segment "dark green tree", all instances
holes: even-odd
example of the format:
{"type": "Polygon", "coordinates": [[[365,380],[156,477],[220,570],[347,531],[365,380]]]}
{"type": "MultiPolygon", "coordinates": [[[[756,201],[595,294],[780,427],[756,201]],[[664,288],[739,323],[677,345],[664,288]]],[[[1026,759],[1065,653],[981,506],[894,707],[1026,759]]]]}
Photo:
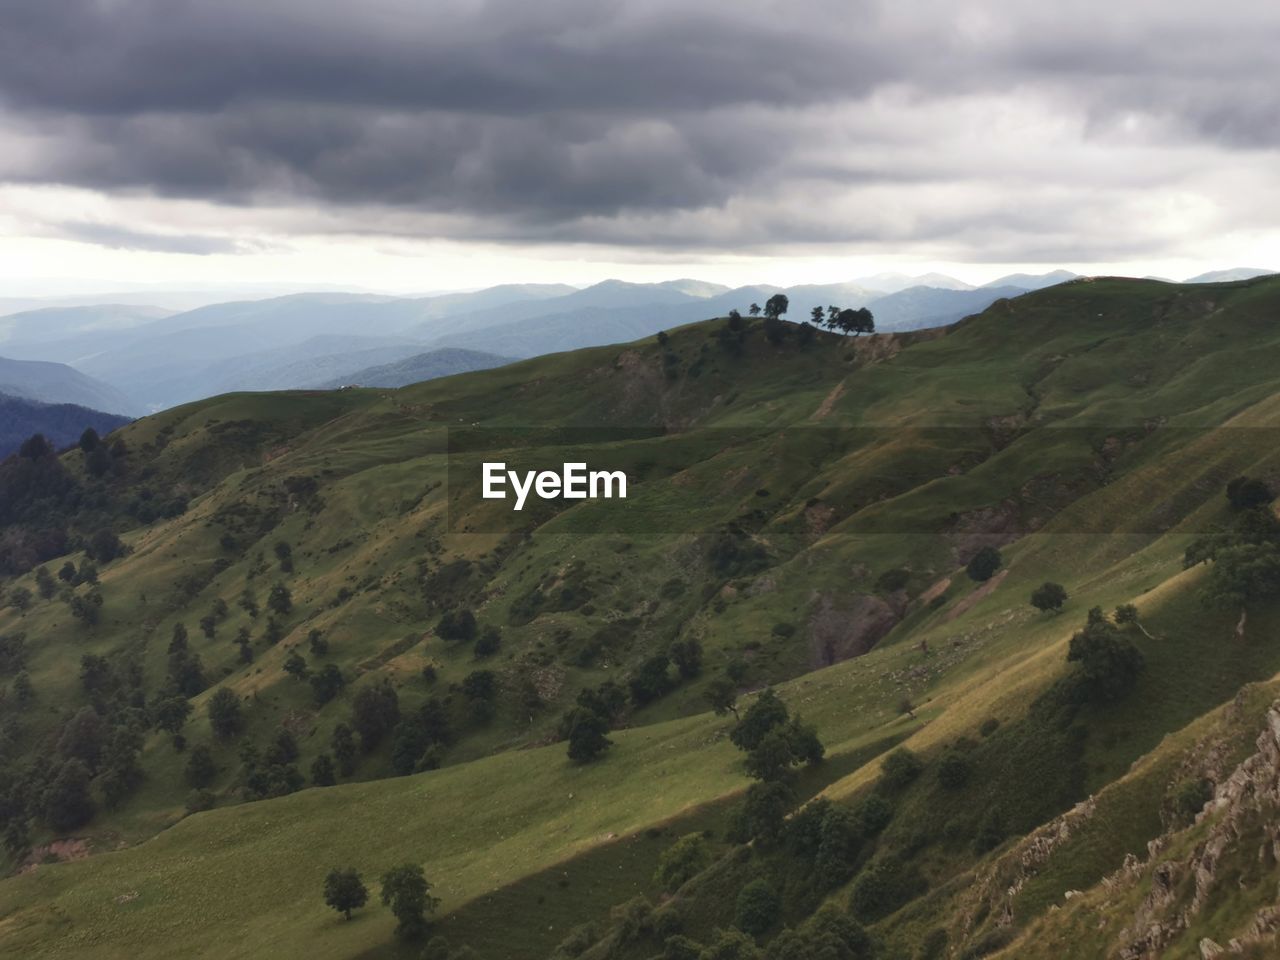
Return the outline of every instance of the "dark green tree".
{"type": "Polygon", "coordinates": [[[917,778],[923,769],[923,763],[914,752],[904,747],[900,747],[889,753],[881,763],[882,781],[890,790],[900,790],[917,778]]]}
{"type": "Polygon", "coordinates": [[[587,763],[596,759],[613,744],[607,737],[610,728],[608,720],[592,709],[579,705],[570,709],[562,719],[560,727],[561,735],[568,740],[568,757],[576,763],[587,763]]]}
{"type": "Polygon", "coordinates": [[[287,586],[282,583],[277,583],[270,590],[267,603],[269,609],[281,616],[286,616],[292,611],[293,605],[292,596],[287,586]]]}
{"type": "Polygon", "coordinates": [[[695,637],[683,640],[679,640],[672,644],[669,650],[670,660],[674,662],[681,677],[686,680],[696,678],[702,672],[703,656],[703,649],[701,644],[695,637]]]}
{"type": "Polygon", "coordinates": [[[196,789],[202,789],[208,787],[214,780],[217,774],[217,770],[212,751],[208,745],[200,744],[191,749],[185,771],[186,780],[196,789]]]}
{"type": "Polygon", "coordinates": [[[36,567],[35,574],[35,580],[37,591],[41,598],[47,600],[52,598],[57,591],[57,586],[53,577],[44,566],[36,567]]]}
{"type": "Polygon", "coordinates": [[[360,737],[362,749],[366,752],[372,751],[396,724],[400,717],[398,696],[389,681],[384,680],[380,683],[365,687],[358,692],[353,701],[352,723],[360,737]]]}
{"type": "Polygon", "coordinates": [[[290,651],[283,664],[283,669],[296,680],[301,681],[307,679],[309,672],[307,662],[296,649],[290,651]]]}
{"type": "Polygon", "coordinates": [[[336,771],[332,757],[327,753],[322,753],[315,758],[310,769],[310,778],[313,785],[319,787],[325,787],[335,785],[337,781],[336,771]]]}
{"type": "Polygon", "coordinates": [[[473,719],[480,723],[487,723],[494,714],[498,689],[498,679],[496,674],[489,670],[478,670],[470,672],[463,680],[461,686],[463,694],[470,708],[473,719]]]}
{"type": "Polygon", "coordinates": [[[211,728],[216,737],[222,740],[230,739],[240,733],[244,725],[244,720],[239,697],[230,688],[222,687],[217,690],[207,703],[207,712],[211,728]]]}
{"type": "Polygon", "coordinates": [[[1077,664],[1077,688],[1080,698],[1087,701],[1109,702],[1120,699],[1132,689],[1144,667],[1144,658],[1135,645],[1126,638],[1095,608],[1084,628],[1073,635],[1069,644],[1067,660],[1077,664]]]}
{"type": "Polygon", "coordinates": [[[1226,495],[1232,510],[1249,510],[1269,504],[1275,499],[1275,495],[1265,481],[1255,478],[1241,476],[1233,479],[1226,485],[1226,495]]]}
{"type": "Polygon", "coordinates": [[[422,866],[417,864],[407,863],[387,871],[381,879],[381,899],[383,904],[389,907],[397,920],[396,934],[400,939],[411,940],[419,939],[427,932],[429,924],[427,915],[438,906],[439,900],[428,893],[432,885],[426,880],[422,866]]]}
{"type": "Polygon", "coordinates": [[[762,877],[750,882],[742,888],[736,900],[735,919],[735,927],[754,937],[760,937],[777,923],[781,912],[781,900],[776,890],[762,877]]]}
{"type": "Polygon", "coordinates": [[[340,669],[336,664],[328,663],[319,671],[311,675],[310,680],[316,705],[322,705],[333,699],[341,692],[345,685],[345,679],[340,669]]]}
{"type": "Polygon", "coordinates": [[[76,829],[91,820],[96,810],[90,791],[91,772],[86,764],[78,759],[70,759],[61,765],[45,793],[44,802],[44,819],[54,831],[61,833],[76,829]]]}
{"type": "Polygon", "coordinates": [[[732,713],[736,720],[740,720],[736,704],[737,698],[737,686],[732,679],[725,675],[711,679],[704,691],[704,697],[717,716],[723,716],[732,713]]]}
{"type": "Polygon", "coordinates": [[[730,735],[731,742],[744,751],[751,751],[774,729],[788,723],[789,713],[786,706],[772,688],[765,688],[746,711],[730,735]]]}
{"type": "Polygon", "coordinates": [[[347,724],[341,723],[334,728],[331,738],[331,744],[334,756],[337,762],[340,774],[345,777],[351,776],[355,769],[358,753],[353,731],[347,724]]]}
{"type": "Polygon", "coordinates": [[[342,914],[346,920],[350,921],[352,911],[365,905],[368,899],[368,892],[358,872],[353,868],[331,870],[324,882],[324,896],[325,904],[342,914]]]}
{"type": "Polygon", "coordinates": [[[632,700],[638,706],[644,706],[664,696],[673,686],[672,680],[668,672],[670,661],[666,655],[660,654],[649,658],[641,665],[638,671],[629,678],[628,684],[632,700]]]}
{"type": "Polygon", "coordinates": [[[708,867],[712,861],[711,849],[705,836],[700,833],[690,833],[681,837],[660,856],[658,866],[652,880],[667,893],[675,893],[678,888],[708,867]]]}
{"type": "Polygon", "coordinates": [[[978,582],[984,582],[988,580],[999,570],[1004,562],[999,550],[992,546],[984,546],[971,558],[966,566],[966,571],[971,580],[978,582]]]}
{"type": "Polygon", "coordinates": [[[497,627],[489,626],[480,632],[473,649],[474,656],[478,659],[484,659],[497,653],[501,645],[501,632],[497,627]]]}
{"type": "Polygon", "coordinates": [[[1059,584],[1052,582],[1046,582],[1033,591],[1030,597],[1030,605],[1043,612],[1060,612],[1068,597],[1067,591],[1059,584]]]}

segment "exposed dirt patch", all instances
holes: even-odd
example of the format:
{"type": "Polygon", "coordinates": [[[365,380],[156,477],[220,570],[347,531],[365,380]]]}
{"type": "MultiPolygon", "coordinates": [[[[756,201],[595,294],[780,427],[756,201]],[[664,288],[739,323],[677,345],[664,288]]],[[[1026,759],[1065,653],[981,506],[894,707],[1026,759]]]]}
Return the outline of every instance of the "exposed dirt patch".
{"type": "Polygon", "coordinates": [[[86,859],[91,855],[85,839],[63,839],[33,848],[17,873],[24,874],[36,870],[42,863],[54,860],[58,862],[68,862],[86,859]]]}
{"type": "Polygon", "coordinates": [[[820,536],[834,524],[836,517],[836,510],[829,505],[818,502],[811,504],[804,509],[804,519],[809,535],[815,538],[820,536]]]}
{"type": "Polygon", "coordinates": [[[947,577],[933,584],[918,597],[918,601],[922,604],[927,604],[946,592],[949,588],[952,582],[951,578],[947,577]]]}
{"type": "Polygon", "coordinates": [[[985,430],[997,450],[1002,449],[1012,442],[1028,423],[1028,418],[1024,412],[1006,415],[989,417],[985,422],[985,430]]]}
{"type": "Polygon", "coordinates": [[[615,408],[615,414],[632,413],[639,410],[654,410],[660,407],[663,390],[663,375],[657,364],[646,362],[640,352],[635,350],[625,350],[617,358],[613,368],[623,379],[620,401],[615,408]]]}
{"type": "Polygon", "coordinates": [[[826,418],[830,413],[835,404],[843,395],[845,391],[844,381],[841,381],[829,392],[815,412],[811,416],[810,420],[821,420],[826,418]]]}
{"type": "Polygon", "coordinates": [[[953,521],[949,535],[953,542],[953,552],[958,565],[964,565],[984,546],[999,547],[1016,540],[1026,532],[1021,522],[1019,505],[1014,500],[1005,500],[998,504],[977,509],[957,516],[953,521]]]}
{"type": "Polygon", "coordinates": [[[950,622],[966,612],[983,599],[995,591],[1010,572],[1006,569],[1000,571],[967,596],[961,599],[946,612],[944,622],[950,622]]]}

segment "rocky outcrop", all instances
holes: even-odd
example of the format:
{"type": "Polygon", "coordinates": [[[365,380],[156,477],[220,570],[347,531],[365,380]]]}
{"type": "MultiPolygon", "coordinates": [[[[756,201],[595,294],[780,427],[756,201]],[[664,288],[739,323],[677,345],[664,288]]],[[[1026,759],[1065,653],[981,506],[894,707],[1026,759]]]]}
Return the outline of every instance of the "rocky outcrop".
{"type": "MultiPolygon", "coordinates": [[[[1130,886],[1149,874],[1150,889],[1121,935],[1120,960],[1149,960],[1160,957],[1186,931],[1214,897],[1223,894],[1223,863],[1256,860],[1273,864],[1280,860],[1280,700],[1267,711],[1265,726],[1256,743],[1257,750],[1215,787],[1213,795],[1196,818],[1197,841],[1190,855],[1160,859],[1175,839],[1166,833],[1150,843],[1146,865],[1129,858],[1121,869],[1103,882],[1112,891],[1130,886]]],[[[1227,931],[1217,940],[1202,939],[1198,945],[1202,957],[1242,955],[1252,948],[1280,948],[1280,903],[1260,908],[1243,930],[1227,931]]]]}
{"type": "Polygon", "coordinates": [[[869,594],[861,594],[836,602],[831,596],[819,595],[809,618],[809,632],[811,661],[815,667],[825,666],[866,653],[900,621],[905,610],[905,596],[885,599],[869,594]]]}
{"type": "Polygon", "coordinates": [[[1027,883],[1034,879],[1057,850],[1077,833],[1083,825],[1092,819],[1096,811],[1096,799],[1091,796],[1022,839],[1011,852],[1001,857],[975,879],[975,895],[964,921],[964,934],[967,938],[974,930],[980,917],[992,916],[997,927],[1007,927],[1015,922],[1014,902],[1027,883]]]}

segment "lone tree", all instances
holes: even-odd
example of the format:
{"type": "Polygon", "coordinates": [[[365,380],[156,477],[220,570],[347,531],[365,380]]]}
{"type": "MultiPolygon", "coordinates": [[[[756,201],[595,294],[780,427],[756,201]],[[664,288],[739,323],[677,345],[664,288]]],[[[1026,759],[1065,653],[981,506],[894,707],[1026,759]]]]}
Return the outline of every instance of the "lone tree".
{"type": "Polygon", "coordinates": [[[761,310],[760,306],[756,303],[753,302],[750,306],[748,311],[751,316],[754,317],[758,316],[760,314],[761,310]]]}
{"type": "Polygon", "coordinates": [[[352,910],[360,908],[368,901],[368,891],[355,868],[341,869],[334,868],[327,876],[324,885],[325,904],[340,912],[349,922],[352,910]]]}
{"type": "Polygon", "coordinates": [[[1051,582],[1046,582],[1033,591],[1030,597],[1030,605],[1043,612],[1050,612],[1059,613],[1068,596],[1067,592],[1064,587],[1059,584],[1051,582]]]}
{"type": "Polygon", "coordinates": [[[268,596],[267,604],[270,609],[281,616],[285,616],[291,611],[293,606],[291,593],[283,583],[277,583],[272,588],[268,596]]]}
{"type": "Polygon", "coordinates": [[[596,710],[584,705],[579,705],[570,709],[561,720],[560,734],[568,740],[568,757],[576,763],[587,763],[596,759],[613,744],[607,737],[610,727],[608,719],[596,710]]]}
{"type": "Polygon", "coordinates": [[[1122,604],[1115,609],[1114,618],[1116,624],[1122,628],[1134,627],[1149,639],[1155,639],[1146,629],[1140,620],[1140,615],[1137,607],[1132,604],[1122,604]]]}
{"type": "Polygon", "coordinates": [[[784,294],[778,293],[770,297],[766,302],[764,310],[765,316],[772,319],[777,319],[786,314],[789,307],[789,298],[784,294]]]}
{"type": "Polygon", "coordinates": [[[431,885],[426,879],[421,865],[406,863],[390,870],[381,877],[381,899],[383,904],[389,907],[397,919],[396,936],[406,940],[420,939],[430,926],[426,915],[438,906],[439,900],[429,894],[431,885]]]}
{"type": "Polygon", "coordinates": [[[283,669],[295,679],[300,681],[308,679],[309,671],[308,666],[304,657],[296,650],[291,650],[283,665],[283,669]]]}
{"type": "Polygon", "coordinates": [[[707,685],[704,691],[704,697],[717,716],[722,716],[732,713],[736,721],[741,719],[736,705],[737,697],[737,687],[733,680],[725,674],[711,680],[707,685]]]}
{"type": "Polygon", "coordinates": [[[780,782],[789,778],[792,768],[801,763],[815,764],[822,761],[825,751],[813,727],[805,726],[799,717],[791,717],[786,706],[771,689],[765,689],[748,709],[730,735],[731,741],[746,753],[746,768],[749,775],[764,782],[780,782]]]}
{"type": "Polygon", "coordinates": [[[1003,560],[999,550],[992,546],[984,546],[972,557],[966,566],[966,571],[971,580],[978,582],[984,582],[990,579],[1002,566],[1003,560]]]}
{"type": "Polygon", "coordinates": [[[819,306],[816,306],[811,309],[811,320],[814,325],[823,325],[825,317],[825,312],[823,308],[819,306]]]}
{"type": "Polygon", "coordinates": [[[1087,701],[1114,701],[1120,699],[1133,687],[1144,667],[1143,655],[1132,642],[1122,636],[1116,627],[1106,619],[1100,608],[1092,608],[1085,627],[1074,635],[1069,644],[1067,660],[1078,664],[1077,676],[1079,699],[1087,701]]]}
{"type": "Polygon", "coordinates": [[[1226,495],[1231,507],[1236,510],[1246,510],[1269,504],[1275,499],[1275,495],[1266,483],[1260,479],[1241,476],[1230,481],[1226,487],[1226,495]]]}

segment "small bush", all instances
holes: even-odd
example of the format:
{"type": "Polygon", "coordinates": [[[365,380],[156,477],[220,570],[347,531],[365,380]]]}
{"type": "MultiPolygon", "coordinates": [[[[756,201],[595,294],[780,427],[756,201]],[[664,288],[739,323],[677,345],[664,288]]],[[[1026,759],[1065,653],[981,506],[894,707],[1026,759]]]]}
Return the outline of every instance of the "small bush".
{"type": "Polygon", "coordinates": [[[886,787],[892,790],[899,790],[904,788],[918,777],[923,768],[923,763],[915,753],[906,748],[898,748],[886,756],[881,765],[882,773],[882,781],[886,787]]]}

